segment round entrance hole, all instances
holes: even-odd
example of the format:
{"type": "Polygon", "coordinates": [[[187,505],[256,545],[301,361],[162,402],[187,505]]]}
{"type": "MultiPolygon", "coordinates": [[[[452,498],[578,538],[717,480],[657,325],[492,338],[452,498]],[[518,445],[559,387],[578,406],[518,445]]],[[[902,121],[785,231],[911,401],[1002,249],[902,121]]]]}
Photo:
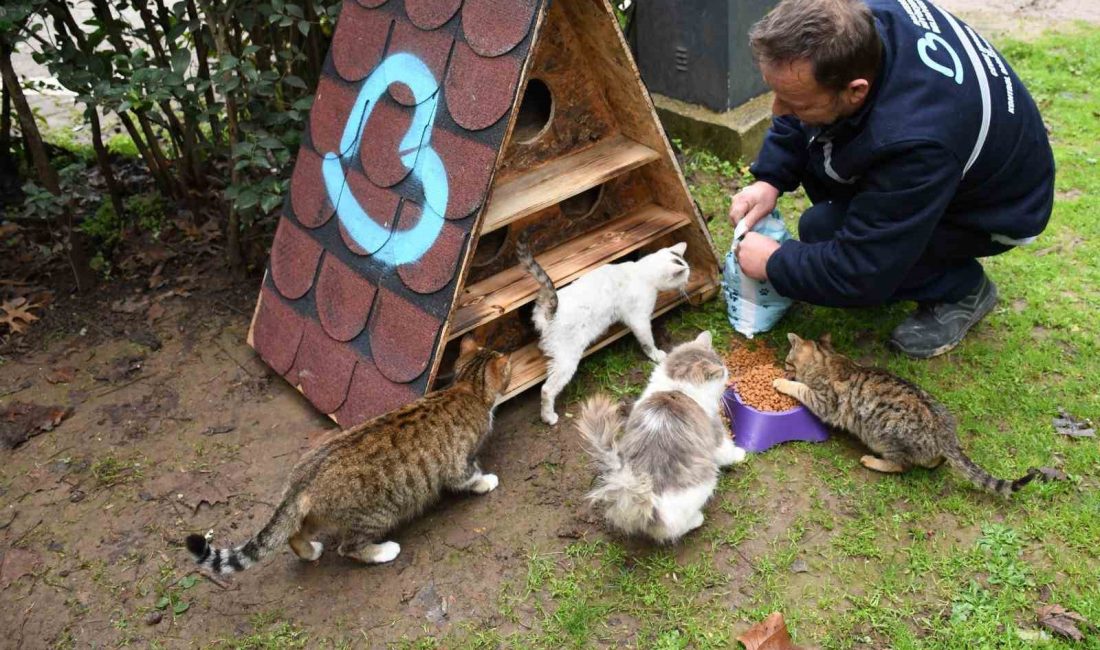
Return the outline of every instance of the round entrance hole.
{"type": "Polygon", "coordinates": [[[581,218],[586,217],[593,213],[599,204],[603,193],[603,185],[599,185],[567,199],[563,200],[559,205],[561,211],[564,216],[572,218],[581,218]]]}
{"type": "Polygon", "coordinates": [[[483,267],[490,264],[499,257],[505,246],[508,236],[508,228],[501,228],[479,237],[473,257],[471,261],[471,265],[476,268],[483,267]]]}
{"type": "Polygon", "coordinates": [[[531,78],[528,82],[519,108],[513,133],[516,140],[521,143],[526,144],[535,140],[544,132],[549,125],[553,114],[553,99],[549,86],[540,79],[531,78]]]}

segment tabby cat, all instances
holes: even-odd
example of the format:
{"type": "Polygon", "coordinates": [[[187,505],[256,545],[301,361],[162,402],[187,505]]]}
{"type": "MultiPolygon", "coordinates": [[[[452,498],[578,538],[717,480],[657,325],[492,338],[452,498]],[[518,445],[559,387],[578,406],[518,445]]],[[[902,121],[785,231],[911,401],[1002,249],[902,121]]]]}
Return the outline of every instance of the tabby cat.
{"type": "Polygon", "coordinates": [[[556,398],[572,378],[586,349],[613,324],[621,322],[628,326],[649,358],[655,362],[661,361],[666,354],[655,346],[651,326],[652,314],[660,291],[684,290],[690,275],[690,266],[683,257],[687,244],[682,242],[649,254],[638,260],[604,265],[584,275],[560,291],[556,290],[549,276],[529,252],[525,236],[521,235],[517,242],[516,253],[520,262],[540,285],[532,318],[540,336],[539,348],[548,359],[548,374],[541,390],[541,417],[546,424],[553,425],[559,420],[554,407],[556,398]]]}
{"type": "Polygon", "coordinates": [[[202,535],[190,535],[185,542],[198,563],[216,573],[231,573],[251,567],[286,541],[301,560],[318,560],[324,547],[317,539],[318,533],[328,533],[339,539],[338,554],[367,563],[382,563],[394,560],[401,550],[397,542],[381,540],[396,526],[413,518],[438,499],[444,489],[484,495],[498,486],[497,475],[483,474],[475,458],[493,425],[493,408],[509,383],[511,367],[507,356],[479,347],[468,337],[462,340],[453,385],[336,435],[305,454],[292,470],[281,500],[267,524],[249,541],[234,548],[211,548],[202,535]]]}
{"type": "Polygon", "coordinates": [[[957,439],[955,420],[945,407],[919,387],[884,370],[862,366],[835,351],[828,333],[816,342],[788,333],[791,349],[786,359],[787,370],[793,372],[795,380],[777,379],[773,382],[775,389],[796,399],[827,424],[849,431],[870,448],[874,455],[864,455],[860,462],[869,469],[887,473],[901,473],[915,466],[937,468],[944,460],[975,486],[992,493],[1009,496],[1040,475],[1037,469],[1029,469],[1026,475],[1014,481],[994,478],[964,454],[957,439]]]}
{"type": "Polygon", "coordinates": [[[745,451],[736,447],[719,416],[720,401],[728,378],[728,371],[712,346],[711,334],[705,331],[694,340],[674,348],[652,373],[651,380],[624,423],[615,403],[601,394],[587,400],[577,423],[598,468],[597,486],[587,497],[603,509],[607,522],[626,534],[640,534],[660,543],[673,542],[704,523],[702,508],[716,488],[719,468],[744,460],[745,451]]]}

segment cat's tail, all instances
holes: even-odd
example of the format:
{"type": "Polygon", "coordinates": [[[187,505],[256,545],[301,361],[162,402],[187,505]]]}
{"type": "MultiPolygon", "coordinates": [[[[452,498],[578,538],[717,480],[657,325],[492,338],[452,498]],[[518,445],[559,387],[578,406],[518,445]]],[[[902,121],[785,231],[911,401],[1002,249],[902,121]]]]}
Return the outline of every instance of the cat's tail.
{"type": "Polygon", "coordinates": [[[515,248],[518,260],[533,277],[539,285],[532,317],[535,325],[539,332],[543,332],[546,326],[554,317],[558,308],[558,296],[552,280],[546,272],[538,263],[530,251],[526,232],[521,232],[517,239],[515,248]]]}
{"type": "Polygon", "coordinates": [[[1014,480],[999,479],[993,476],[975,463],[955,444],[944,453],[948,464],[961,474],[975,486],[985,491],[1009,497],[1040,475],[1039,471],[1034,468],[1029,469],[1026,475],[1014,480]]]}
{"type": "Polygon", "coordinates": [[[251,567],[287,541],[292,534],[297,531],[306,513],[303,510],[304,501],[301,494],[289,494],[284,498],[263,528],[251,539],[242,545],[231,548],[213,548],[203,535],[193,534],[186,537],[186,545],[198,564],[216,574],[227,574],[242,571],[251,567]]]}
{"type": "Polygon", "coordinates": [[[596,487],[586,496],[590,501],[603,507],[606,517],[611,524],[627,533],[636,533],[646,531],[657,521],[657,499],[650,480],[633,472],[622,460],[616,442],[623,425],[623,419],[615,402],[605,395],[600,394],[589,398],[583,406],[577,425],[585,443],[586,450],[593,459],[597,468],[596,487]]]}

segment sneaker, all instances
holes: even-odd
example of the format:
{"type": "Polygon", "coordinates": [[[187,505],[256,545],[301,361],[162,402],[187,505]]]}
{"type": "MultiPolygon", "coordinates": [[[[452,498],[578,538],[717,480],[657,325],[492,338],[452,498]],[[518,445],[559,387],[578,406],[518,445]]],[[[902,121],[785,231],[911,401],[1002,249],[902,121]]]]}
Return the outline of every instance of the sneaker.
{"type": "Polygon", "coordinates": [[[993,282],[984,274],[977,288],[962,300],[952,303],[921,303],[915,312],[892,331],[890,341],[892,347],[913,358],[931,358],[948,352],[960,343],[970,328],[991,311],[997,302],[997,291],[993,282]]]}

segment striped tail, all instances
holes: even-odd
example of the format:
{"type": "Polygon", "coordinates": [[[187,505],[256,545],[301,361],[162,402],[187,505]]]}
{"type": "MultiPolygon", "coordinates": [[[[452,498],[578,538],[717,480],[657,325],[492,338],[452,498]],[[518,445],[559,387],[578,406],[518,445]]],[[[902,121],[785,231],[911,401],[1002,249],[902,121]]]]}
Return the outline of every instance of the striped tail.
{"type": "Polygon", "coordinates": [[[533,277],[540,286],[536,298],[533,320],[537,329],[541,332],[545,330],[547,324],[552,321],[558,308],[558,296],[552,280],[531,254],[526,234],[521,232],[516,241],[516,254],[519,261],[533,277]]]}
{"type": "Polygon", "coordinates": [[[1033,468],[1028,470],[1027,474],[1015,480],[1009,480],[996,478],[980,467],[964,454],[959,446],[956,444],[944,454],[948,464],[956,470],[977,487],[988,492],[998,494],[1005,497],[1009,497],[1036,478],[1040,474],[1038,470],[1033,468]]]}
{"type": "Polygon", "coordinates": [[[228,574],[242,571],[251,567],[287,541],[293,533],[297,531],[305,514],[300,511],[297,495],[288,495],[276,509],[271,518],[259,533],[243,545],[232,548],[212,548],[204,536],[196,534],[189,535],[186,539],[186,545],[198,564],[216,574],[228,574]]]}

